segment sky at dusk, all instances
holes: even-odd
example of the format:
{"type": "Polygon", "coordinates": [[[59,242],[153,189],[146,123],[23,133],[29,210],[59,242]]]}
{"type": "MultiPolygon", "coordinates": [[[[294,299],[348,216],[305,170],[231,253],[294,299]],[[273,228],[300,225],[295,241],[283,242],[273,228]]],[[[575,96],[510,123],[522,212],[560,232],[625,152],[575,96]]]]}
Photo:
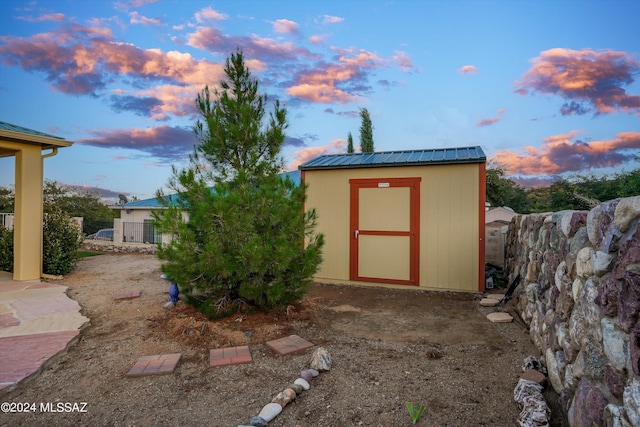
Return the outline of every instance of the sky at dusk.
{"type": "MultiPolygon", "coordinates": [[[[282,152],[288,171],[320,154],[345,153],[348,132],[359,146],[360,108],[369,109],[376,151],[482,146],[490,161],[498,162],[523,185],[535,185],[578,173],[610,174],[640,167],[640,1],[560,1],[292,0],[177,1],[169,0],[1,0],[0,5],[0,121],[59,136],[75,143],[45,161],[45,178],[64,184],[99,189],[104,197],[115,197],[120,193],[145,199],[167,185],[173,167],[186,167],[196,141],[192,129],[198,117],[194,100],[206,84],[214,89],[223,77],[224,60],[238,48],[243,50],[248,67],[271,102],[277,99],[287,107],[289,124],[282,152]]],[[[0,186],[14,185],[14,158],[0,158],[0,186]]]]}

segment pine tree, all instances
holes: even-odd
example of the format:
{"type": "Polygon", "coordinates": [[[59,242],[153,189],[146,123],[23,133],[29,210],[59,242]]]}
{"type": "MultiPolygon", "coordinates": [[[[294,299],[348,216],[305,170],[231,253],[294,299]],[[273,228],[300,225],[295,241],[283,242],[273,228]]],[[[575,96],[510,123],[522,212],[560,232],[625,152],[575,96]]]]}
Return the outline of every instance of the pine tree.
{"type": "Polygon", "coordinates": [[[351,132],[349,132],[348,135],[347,142],[348,140],[347,149],[347,153],[354,153],[353,138],[351,132]]]}
{"type": "Polygon", "coordinates": [[[373,127],[370,116],[369,111],[365,108],[361,108],[360,111],[361,120],[360,135],[360,142],[361,152],[366,153],[372,153],[376,150],[374,149],[373,132],[373,127]]]}
{"type": "Polygon", "coordinates": [[[316,221],[314,210],[304,211],[305,185],[296,186],[290,179],[282,179],[278,174],[283,163],[279,152],[285,137],[286,111],[276,102],[265,124],[266,96],[258,96],[258,84],[245,66],[242,52],[238,51],[226,61],[225,78],[212,98],[208,87],[196,99],[201,118],[193,129],[200,142],[190,159],[190,166],[182,170],[175,169],[168,185],[178,193],[178,203],[173,207],[160,191],[157,198],[167,207],[155,216],[161,232],[172,235],[172,241],[159,249],[158,254],[163,261],[163,271],[178,284],[187,301],[199,307],[202,312],[213,318],[230,314],[241,308],[252,305],[268,309],[288,304],[302,297],[321,261],[322,236],[314,233],[316,221]],[[182,220],[183,211],[188,213],[188,220],[182,220]]]}

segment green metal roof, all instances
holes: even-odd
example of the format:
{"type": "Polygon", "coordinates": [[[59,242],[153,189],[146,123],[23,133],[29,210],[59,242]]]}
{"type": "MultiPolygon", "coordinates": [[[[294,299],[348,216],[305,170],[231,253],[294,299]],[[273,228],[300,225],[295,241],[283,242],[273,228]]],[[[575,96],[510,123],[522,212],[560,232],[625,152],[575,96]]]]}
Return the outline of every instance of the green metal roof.
{"type": "Polygon", "coordinates": [[[42,132],[37,131],[20,126],[11,124],[6,122],[0,121],[0,130],[10,131],[24,134],[29,135],[45,137],[57,139],[64,140],[64,138],[42,132]]]}
{"type": "Polygon", "coordinates": [[[384,152],[323,155],[317,157],[299,166],[300,170],[378,167],[444,164],[479,163],[486,162],[485,152],[478,146],[470,147],[448,148],[384,152]]]}

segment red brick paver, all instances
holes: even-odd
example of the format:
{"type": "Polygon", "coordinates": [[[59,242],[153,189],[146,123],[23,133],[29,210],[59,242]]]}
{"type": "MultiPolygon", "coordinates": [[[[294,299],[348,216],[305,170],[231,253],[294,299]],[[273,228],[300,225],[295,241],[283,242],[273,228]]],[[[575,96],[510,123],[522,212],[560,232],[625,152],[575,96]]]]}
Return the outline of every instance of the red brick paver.
{"type": "Polygon", "coordinates": [[[66,349],[70,341],[79,334],[78,330],[63,331],[0,338],[0,382],[0,389],[16,383],[25,378],[38,371],[44,363],[56,354],[66,349]]]}
{"type": "Polygon", "coordinates": [[[20,320],[14,317],[13,313],[3,313],[1,314],[0,315],[0,329],[6,328],[19,325],[21,323],[20,320]]]}
{"type": "Polygon", "coordinates": [[[134,366],[129,371],[126,375],[129,377],[135,377],[153,375],[160,375],[173,373],[181,357],[181,353],[177,353],[171,354],[146,356],[140,357],[134,366]]]}
{"type": "Polygon", "coordinates": [[[233,347],[210,350],[210,367],[216,367],[232,365],[252,363],[252,357],[248,346],[236,346],[238,347],[233,347]]]}
{"type": "Polygon", "coordinates": [[[134,299],[140,297],[141,293],[140,291],[130,291],[128,292],[122,293],[115,296],[114,299],[117,301],[134,299]]]}
{"type": "Polygon", "coordinates": [[[314,344],[296,335],[290,335],[290,336],[266,342],[265,344],[270,348],[279,354],[284,355],[304,350],[314,346],[314,344]]]}

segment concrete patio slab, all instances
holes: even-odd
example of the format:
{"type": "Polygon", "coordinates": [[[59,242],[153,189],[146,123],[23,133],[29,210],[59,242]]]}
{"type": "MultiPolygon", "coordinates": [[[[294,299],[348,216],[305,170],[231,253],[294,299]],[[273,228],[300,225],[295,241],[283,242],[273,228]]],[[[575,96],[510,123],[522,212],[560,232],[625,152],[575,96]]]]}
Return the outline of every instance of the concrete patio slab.
{"type": "Polygon", "coordinates": [[[0,389],[12,386],[40,371],[47,362],[57,355],[65,351],[78,335],[82,327],[88,323],[89,319],[80,314],[81,306],[65,294],[67,287],[58,284],[35,281],[14,282],[10,274],[0,274],[0,361],[0,389]]]}

